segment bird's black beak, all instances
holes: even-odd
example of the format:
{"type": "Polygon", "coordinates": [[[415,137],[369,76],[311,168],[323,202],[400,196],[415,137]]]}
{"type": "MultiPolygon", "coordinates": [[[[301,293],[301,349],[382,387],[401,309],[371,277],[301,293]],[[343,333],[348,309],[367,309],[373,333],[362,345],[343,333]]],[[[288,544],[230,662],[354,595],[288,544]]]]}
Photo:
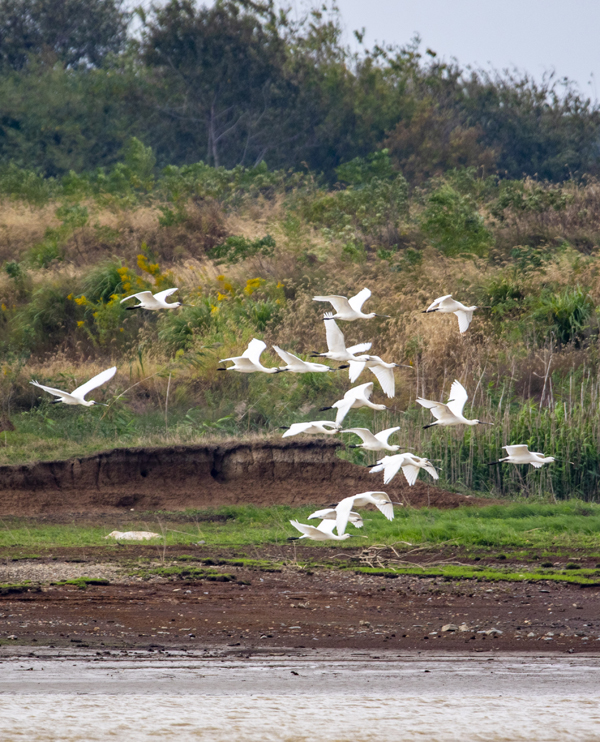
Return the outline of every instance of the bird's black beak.
{"type": "Polygon", "coordinates": [[[290,428],[290,426],[279,426],[278,429],[289,430],[290,428]]]}
{"type": "Polygon", "coordinates": [[[228,369],[225,367],[221,367],[217,368],[217,371],[225,371],[228,369]]]}
{"type": "Polygon", "coordinates": [[[391,318],[391,316],[390,315],[377,314],[374,316],[378,317],[383,318],[391,318]]]}
{"type": "Polygon", "coordinates": [[[495,424],[492,422],[478,421],[478,424],[481,424],[493,426],[495,424]]]}
{"type": "Polygon", "coordinates": [[[325,411],[331,409],[333,409],[334,408],[330,406],[328,407],[323,407],[319,408],[319,411],[325,411]]]}
{"type": "Polygon", "coordinates": [[[348,444],[347,448],[359,448],[360,446],[360,444],[348,444]]]}

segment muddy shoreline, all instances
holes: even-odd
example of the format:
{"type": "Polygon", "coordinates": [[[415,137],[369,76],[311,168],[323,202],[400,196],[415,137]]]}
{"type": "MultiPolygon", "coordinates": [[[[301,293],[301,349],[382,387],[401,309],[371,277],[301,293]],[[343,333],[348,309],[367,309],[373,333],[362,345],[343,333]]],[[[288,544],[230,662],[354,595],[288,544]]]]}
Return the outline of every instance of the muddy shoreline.
{"type": "MultiPolygon", "coordinates": [[[[236,566],[231,563],[233,551],[201,550],[202,556],[225,557],[230,563],[211,566],[206,576],[185,577],[185,571],[167,577],[138,572],[131,564],[145,553],[148,567],[161,564],[153,547],[129,547],[119,558],[87,549],[56,550],[43,559],[10,561],[7,557],[0,567],[0,583],[31,579],[32,589],[0,595],[0,646],[31,651],[37,647],[90,648],[100,653],[123,648],[151,649],[159,652],[174,649],[193,650],[216,646],[242,654],[278,648],[468,652],[550,652],[575,653],[600,651],[600,588],[549,582],[485,582],[399,575],[393,579],[332,568],[336,559],[302,568],[300,564],[307,552],[318,558],[310,547],[288,546],[253,548],[252,559],[286,559],[287,565],[279,568],[236,566]],[[109,585],[50,584],[83,577],[105,578],[109,585]]],[[[207,569],[205,563],[186,563],[188,567],[207,569]]]]}

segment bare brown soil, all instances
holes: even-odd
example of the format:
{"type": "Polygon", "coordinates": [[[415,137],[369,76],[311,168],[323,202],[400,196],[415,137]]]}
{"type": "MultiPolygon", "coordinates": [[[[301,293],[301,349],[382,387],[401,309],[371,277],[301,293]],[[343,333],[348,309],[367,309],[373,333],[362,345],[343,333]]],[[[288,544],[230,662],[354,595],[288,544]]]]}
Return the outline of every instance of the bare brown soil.
{"type": "MultiPolygon", "coordinates": [[[[600,631],[600,588],[551,583],[493,583],[399,576],[393,579],[319,567],[300,569],[292,561],[316,556],[313,548],[295,544],[269,547],[251,556],[285,559],[292,564],[277,571],[228,565],[209,567],[227,580],[174,578],[141,579],[126,573],[115,581],[114,570],[106,570],[113,584],[85,588],[45,585],[40,590],[0,596],[0,644],[31,646],[88,646],[102,652],[114,647],[173,648],[231,647],[243,653],[275,647],[334,648],[475,651],[546,651],[583,652],[598,651],[600,631]],[[441,631],[446,624],[453,624],[459,630],[441,631]]],[[[95,565],[110,553],[97,552],[92,560],[87,549],[56,550],[45,561],[56,564],[75,561],[95,565]]],[[[122,564],[142,555],[156,560],[157,551],[150,546],[125,547],[122,564]]],[[[232,550],[208,552],[217,562],[219,556],[232,559],[232,550]]],[[[446,559],[449,554],[440,552],[437,556],[446,559]]],[[[432,552],[423,558],[436,558],[432,552]]]]}
{"type": "MultiPolygon", "coordinates": [[[[214,507],[240,503],[263,505],[283,504],[300,505],[324,502],[324,496],[333,503],[349,494],[381,488],[381,475],[370,475],[368,467],[362,467],[337,458],[340,442],[319,439],[292,441],[276,441],[148,448],[121,448],[85,457],[17,466],[0,466],[0,515],[23,515],[113,512],[120,509],[167,510],[214,507]]],[[[490,500],[470,498],[435,487],[429,480],[420,480],[411,488],[399,475],[385,490],[394,498],[417,507],[428,506],[451,508],[466,504],[490,504],[490,500]]]]}

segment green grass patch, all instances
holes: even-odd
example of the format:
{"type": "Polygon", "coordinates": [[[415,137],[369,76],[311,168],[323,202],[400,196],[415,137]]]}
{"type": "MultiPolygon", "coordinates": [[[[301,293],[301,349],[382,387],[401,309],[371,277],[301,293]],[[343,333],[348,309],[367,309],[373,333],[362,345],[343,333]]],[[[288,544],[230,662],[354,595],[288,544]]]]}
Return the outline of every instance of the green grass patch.
{"type": "Polygon", "coordinates": [[[49,583],[54,586],[74,586],[80,589],[85,589],[90,586],[106,586],[110,584],[109,580],[101,578],[78,577],[73,579],[49,583]]]}
{"type": "MultiPolygon", "coordinates": [[[[560,553],[572,554],[579,550],[594,554],[600,550],[600,505],[573,500],[557,504],[527,503],[460,508],[452,510],[397,508],[394,521],[388,521],[377,511],[364,511],[365,525],[361,530],[348,527],[353,537],[343,542],[312,542],[306,539],[299,543],[318,549],[350,549],[377,544],[389,545],[405,542],[411,545],[451,546],[477,550],[520,550],[524,553],[555,557],[560,553]]],[[[0,525],[0,548],[4,551],[17,547],[33,551],[63,547],[102,547],[117,554],[129,549],[104,538],[112,530],[152,530],[165,534],[152,545],[131,545],[157,554],[170,546],[186,546],[198,551],[198,557],[202,556],[201,546],[194,546],[201,540],[208,547],[258,547],[268,544],[287,544],[290,537],[298,535],[289,522],[292,518],[305,522],[313,507],[272,506],[263,508],[250,505],[239,505],[210,510],[175,513],[171,522],[168,513],[129,520],[126,514],[116,515],[113,522],[105,518],[103,526],[72,523],[50,525],[23,518],[4,519],[0,525]]],[[[238,558],[238,566],[269,566],[238,558]]]]}
{"type": "Polygon", "coordinates": [[[40,586],[32,585],[29,580],[22,583],[0,584],[0,595],[5,595],[22,593],[27,592],[40,592],[41,590],[40,586]]]}
{"type": "Polygon", "coordinates": [[[358,574],[366,574],[391,578],[403,575],[413,575],[419,577],[440,577],[446,580],[469,580],[488,581],[533,582],[550,581],[591,586],[600,584],[600,572],[596,570],[582,570],[575,575],[570,574],[563,570],[552,572],[518,572],[488,568],[449,565],[442,567],[421,568],[417,567],[403,567],[383,569],[379,568],[363,567],[353,569],[358,574]]]}
{"type": "Polygon", "coordinates": [[[218,582],[228,582],[237,581],[236,575],[218,572],[214,570],[208,570],[201,568],[190,566],[170,566],[168,567],[157,567],[141,570],[137,570],[131,573],[146,578],[153,576],[190,580],[202,580],[218,582]]]}

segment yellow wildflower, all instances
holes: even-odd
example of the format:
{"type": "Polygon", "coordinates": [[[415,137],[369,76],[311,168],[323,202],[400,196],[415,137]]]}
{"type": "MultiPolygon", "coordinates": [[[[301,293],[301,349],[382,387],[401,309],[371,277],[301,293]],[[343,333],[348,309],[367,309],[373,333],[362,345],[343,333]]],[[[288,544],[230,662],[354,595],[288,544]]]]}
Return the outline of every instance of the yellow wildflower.
{"type": "Polygon", "coordinates": [[[87,300],[85,296],[83,294],[82,296],[75,298],[75,303],[80,306],[85,305],[87,302],[87,300]]]}
{"type": "Polygon", "coordinates": [[[72,300],[73,298],[73,294],[71,293],[67,296],[67,300],[72,300]]]}
{"type": "Polygon", "coordinates": [[[225,276],[222,274],[220,275],[218,275],[216,279],[218,281],[223,281],[225,280],[225,276]]]}
{"type": "Polygon", "coordinates": [[[5,304],[3,303],[2,302],[1,307],[2,311],[7,311],[7,308],[5,304]]]}
{"type": "Polygon", "coordinates": [[[77,324],[78,327],[80,327],[84,326],[85,322],[83,321],[78,321],[77,324]]]}
{"type": "Polygon", "coordinates": [[[285,284],[283,282],[279,281],[276,286],[277,289],[284,288],[285,286],[285,284]]]}
{"type": "Polygon", "coordinates": [[[228,299],[228,296],[224,294],[223,294],[219,291],[217,295],[217,301],[222,301],[228,299]]]}

